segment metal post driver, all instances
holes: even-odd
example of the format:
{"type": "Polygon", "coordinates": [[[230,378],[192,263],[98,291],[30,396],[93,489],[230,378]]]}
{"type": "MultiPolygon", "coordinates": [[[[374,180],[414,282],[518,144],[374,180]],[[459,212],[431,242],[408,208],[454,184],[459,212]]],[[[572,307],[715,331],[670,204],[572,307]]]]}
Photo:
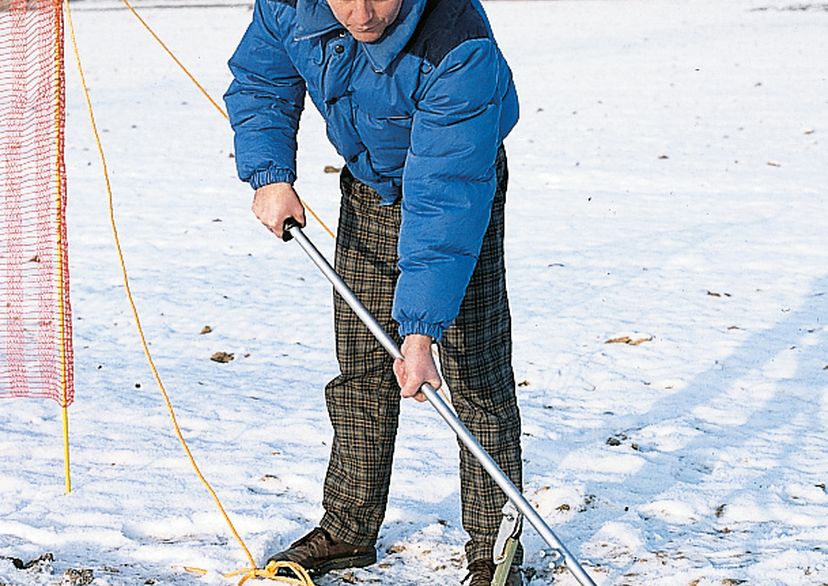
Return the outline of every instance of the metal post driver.
{"type": "MultiPolygon", "coordinates": [[[[552,549],[549,553],[553,560],[560,559],[562,564],[569,570],[582,586],[597,586],[578,561],[565,546],[488,453],[437,392],[430,384],[424,383],[420,389],[431,404],[506,495],[509,500],[538,532],[541,537],[552,549]]],[[[402,354],[394,341],[383,329],[330,264],[303,232],[300,225],[294,220],[289,218],[284,224],[283,239],[288,241],[294,238],[314,263],[321,271],[348,305],[393,358],[402,359],[402,354]]]]}

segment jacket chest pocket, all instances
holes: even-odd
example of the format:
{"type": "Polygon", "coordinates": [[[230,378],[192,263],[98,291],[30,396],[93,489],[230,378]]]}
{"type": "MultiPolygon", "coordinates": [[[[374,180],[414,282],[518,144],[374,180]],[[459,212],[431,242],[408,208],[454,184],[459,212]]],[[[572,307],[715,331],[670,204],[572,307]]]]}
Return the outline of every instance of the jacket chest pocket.
{"type": "Polygon", "coordinates": [[[396,126],[410,129],[412,122],[412,114],[401,114],[399,115],[392,115],[380,118],[379,119],[386,122],[390,126],[396,126]]]}
{"type": "Polygon", "coordinates": [[[393,149],[403,149],[407,150],[409,146],[411,130],[413,119],[411,115],[407,114],[400,114],[383,117],[378,119],[384,141],[393,149]]]}
{"type": "Polygon", "coordinates": [[[392,132],[400,130],[410,131],[413,119],[412,114],[405,112],[385,112],[379,113],[367,108],[356,100],[352,100],[356,124],[361,131],[374,132],[392,132]]]}

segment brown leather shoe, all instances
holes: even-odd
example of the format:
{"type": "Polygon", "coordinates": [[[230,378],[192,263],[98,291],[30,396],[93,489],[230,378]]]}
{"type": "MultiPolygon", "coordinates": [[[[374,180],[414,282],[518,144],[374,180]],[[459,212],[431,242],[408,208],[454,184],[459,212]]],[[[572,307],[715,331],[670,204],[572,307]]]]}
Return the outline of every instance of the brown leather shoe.
{"type": "Polygon", "coordinates": [[[270,557],[268,561],[288,561],[300,564],[311,576],[319,576],[333,570],[357,567],[363,567],[376,563],[376,549],[372,546],[362,547],[335,540],[325,529],[318,527],[292,544],[289,548],[270,557]]]}
{"type": "MultiPolygon", "coordinates": [[[[466,577],[462,580],[461,584],[465,584],[470,579],[468,586],[491,586],[495,571],[495,565],[491,560],[478,560],[469,564],[468,568],[469,572],[466,577]]],[[[522,576],[518,567],[512,566],[506,581],[506,586],[523,586],[523,581],[522,576]]]]}

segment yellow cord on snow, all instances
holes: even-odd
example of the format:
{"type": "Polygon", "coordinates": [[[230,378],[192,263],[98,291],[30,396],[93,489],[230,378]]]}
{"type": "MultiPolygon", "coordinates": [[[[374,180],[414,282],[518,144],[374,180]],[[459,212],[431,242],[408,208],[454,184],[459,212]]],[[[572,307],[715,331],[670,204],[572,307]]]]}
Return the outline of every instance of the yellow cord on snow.
{"type": "MultiPolygon", "coordinates": [[[[68,0],[64,0],[65,7],[75,59],[86,103],[91,125],[101,161],[106,186],[111,227],[121,268],[124,288],[132,311],[145,356],[167,407],[176,434],[196,474],[210,494],[233,535],[243,550],[251,566],[224,575],[228,578],[242,576],[237,586],[241,586],[250,579],[267,579],[300,586],[314,586],[312,579],[305,569],[299,564],[284,561],[276,562],[270,561],[264,569],[258,568],[249,550],[233,524],[213,488],[201,472],[183,436],[168,395],[155,365],[145,337],[138,312],[131,291],[128,275],[115,219],[113,198],[106,160],[95,120],[91,102],[81,62],[68,0]],[[293,572],[295,578],[278,574],[281,569],[287,569],[293,572]]],[[[196,86],[225,120],[230,120],[227,114],[209,94],[206,90],[131,5],[128,0],[121,0],[124,4],[196,86]]],[[[311,215],[331,237],[335,239],[335,234],[307,203],[302,199],[302,203],[311,215]]],[[[204,572],[197,568],[187,568],[198,573],[204,572]]],[[[444,398],[450,403],[444,392],[439,389],[444,398]]]]}
{"type": "MultiPolygon", "coordinates": [[[[204,87],[168,47],[159,36],[138,13],[128,0],[121,0],[124,4],[143,26],[195,85],[205,97],[226,121],[229,121],[229,117],[225,110],[213,99],[204,87]]],[[[301,202],[311,215],[332,238],[335,238],[335,234],[308,204],[305,200],[300,198],[301,202]]]]}
{"type": "Polygon", "coordinates": [[[278,581],[297,586],[315,586],[308,572],[300,565],[296,563],[287,561],[270,561],[263,570],[256,570],[252,573],[247,570],[241,570],[224,575],[229,578],[240,574],[246,572],[237,585],[241,586],[250,579],[266,579],[278,581]],[[294,577],[278,575],[279,571],[284,569],[290,570],[294,575],[294,577]]]}
{"type": "MultiPolygon", "coordinates": [[[[270,561],[264,569],[258,569],[252,570],[248,568],[241,569],[233,572],[222,574],[226,578],[234,578],[238,576],[242,576],[238,584],[240,586],[249,580],[254,579],[267,579],[297,586],[315,586],[308,572],[300,565],[296,563],[288,561],[270,561]],[[278,575],[283,570],[288,570],[294,575],[278,575]]],[[[184,566],[184,570],[190,573],[201,576],[207,575],[209,571],[205,569],[191,566],[184,566]]]]}
{"type": "Polygon", "coordinates": [[[162,40],[132,6],[128,0],[122,0],[125,5],[160,45],[164,50],[168,54],[190,79],[213,106],[225,119],[229,121],[228,115],[199,82],[188,70],[183,64],[167,46],[162,40]]]}
{"type": "Polygon", "coordinates": [[[252,578],[265,578],[291,584],[300,584],[304,586],[313,586],[306,572],[293,570],[306,581],[302,582],[276,575],[277,568],[270,571],[258,569],[252,555],[230,519],[217,494],[200,470],[184,438],[168,395],[152,358],[143,330],[137,308],[132,295],[125,261],[120,242],[114,211],[113,195],[105,156],[97,127],[81,61],[68,0],[63,0],[77,67],[92,129],[101,161],[106,187],[110,222],[121,269],[124,287],[147,361],[164,400],[177,437],[189,460],[196,474],[213,499],[231,532],[238,542],[249,562],[250,567],[233,573],[232,575],[242,575],[240,585],[252,578]]]}

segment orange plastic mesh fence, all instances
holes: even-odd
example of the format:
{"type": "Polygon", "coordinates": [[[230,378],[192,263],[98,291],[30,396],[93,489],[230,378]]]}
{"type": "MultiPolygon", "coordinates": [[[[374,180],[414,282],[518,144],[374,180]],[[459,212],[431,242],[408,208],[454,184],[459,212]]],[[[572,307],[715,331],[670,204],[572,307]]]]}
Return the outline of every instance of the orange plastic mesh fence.
{"type": "Polygon", "coordinates": [[[65,212],[64,121],[63,15],[60,0],[0,0],[0,397],[51,397],[66,407],[73,401],[72,341],[65,212]]]}

